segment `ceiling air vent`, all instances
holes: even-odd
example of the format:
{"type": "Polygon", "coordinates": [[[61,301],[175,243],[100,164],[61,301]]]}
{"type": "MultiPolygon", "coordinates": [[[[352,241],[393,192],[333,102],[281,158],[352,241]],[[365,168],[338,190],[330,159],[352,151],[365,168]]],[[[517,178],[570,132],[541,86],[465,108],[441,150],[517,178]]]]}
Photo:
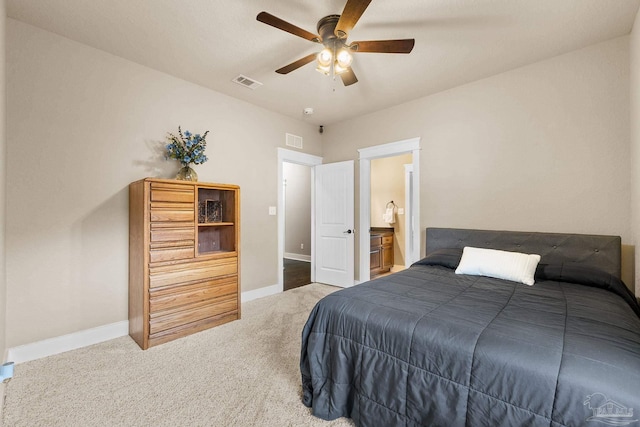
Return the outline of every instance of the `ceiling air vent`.
{"type": "Polygon", "coordinates": [[[304,148],[303,147],[303,138],[292,134],[286,133],[286,145],[300,149],[304,148]]]}
{"type": "Polygon", "coordinates": [[[237,77],[233,79],[233,83],[234,82],[238,84],[251,89],[255,89],[262,85],[263,84],[246,76],[242,75],[238,75],[237,77]]]}

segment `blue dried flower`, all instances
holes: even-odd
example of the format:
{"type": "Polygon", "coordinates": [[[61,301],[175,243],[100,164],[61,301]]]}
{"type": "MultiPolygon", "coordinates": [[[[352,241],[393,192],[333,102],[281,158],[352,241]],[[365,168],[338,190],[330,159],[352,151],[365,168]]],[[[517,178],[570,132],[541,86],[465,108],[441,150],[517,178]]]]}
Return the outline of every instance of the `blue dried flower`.
{"type": "Polygon", "coordinates": [[[169,133],[167,137],[170,143],[166,145],[166,158],[172,158],[180,161],[183,165],[187,165],[191,163],[202,164],[209,159],[203,154],[206,147],[206,142],[205,138],[210,131],[206,131],[203,135],[197,134],[194,135],[190,132],[188,130],[183,133],[180,126],[178,128],[178,136],[169,133]]]}

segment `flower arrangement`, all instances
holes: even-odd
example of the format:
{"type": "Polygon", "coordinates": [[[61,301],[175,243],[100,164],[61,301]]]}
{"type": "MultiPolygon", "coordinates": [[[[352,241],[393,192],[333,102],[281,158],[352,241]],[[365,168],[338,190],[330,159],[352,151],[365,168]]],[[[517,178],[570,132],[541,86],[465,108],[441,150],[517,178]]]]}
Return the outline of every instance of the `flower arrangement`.
{"type": "Polygon", "coordinates": [[[167,138],[169,142],[166,146],[166,158],[172,158],[177,160],[185,167],[192,163],[197,164],[201,164],[207,161],[208,159],[204,152],[206,146],[206,142],[205,138],[210,131],[206,131],[203,135],[197,134],[193,134],[187,130],[183,133],[180,126],[178,128],[178,136],[169,133],[167,138]]]}

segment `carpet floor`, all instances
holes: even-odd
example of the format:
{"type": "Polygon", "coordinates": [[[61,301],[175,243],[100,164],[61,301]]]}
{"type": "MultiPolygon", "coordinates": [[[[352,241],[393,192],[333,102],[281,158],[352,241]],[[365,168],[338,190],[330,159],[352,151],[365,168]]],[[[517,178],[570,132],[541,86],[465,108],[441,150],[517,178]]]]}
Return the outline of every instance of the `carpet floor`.
{"type": "Polygon", "coordinates": [[[353,426],[351,420],[343,418],[329,423],[313,416],[301,402],[301,383],[299,365],[301,331],[310,311],[319,299],[338,289],[326,285],[313,284],[243,304],[243,319],[143,351],[128,336],[76,350],[17,365],[13,379],[7,384],[2,424],[8,427],[21,426],[256,426],[320,426],[343,427],[353,426]]]}

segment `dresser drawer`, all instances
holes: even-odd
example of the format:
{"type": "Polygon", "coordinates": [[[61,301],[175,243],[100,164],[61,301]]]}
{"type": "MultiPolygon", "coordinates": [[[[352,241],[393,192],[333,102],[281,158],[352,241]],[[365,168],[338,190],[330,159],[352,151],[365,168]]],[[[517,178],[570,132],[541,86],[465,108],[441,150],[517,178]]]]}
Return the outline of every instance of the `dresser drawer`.
{"type": "Polygon", "coordinates": [[[382,245],[386,245],[394,243],[393,242],[393,236],[391,235],[387,235],[389,236],[382,236],[382,245]]]}
{"type": "Polygon", "coordinates": [[[176,260],[189,259],[195,257],[195,251],[193,243],[189,246],[171,247],[165,248],[156,248],[158,249],[151,248],[149,252],[149,260],[151,263],[176,260]]]}
{"type": "Polygon", "coordinates": [[[151,183],[151,193],[150,202],[174,202],[193,203],[195,198],[195,189],[193,185],[189,184],[154,183],[151,183]]]}
{"type": "Polygon", "coordinates": [[[149,336],[149,346],[154,346],[171,341],[178,338],[201,331],[239,319],[239,312],[236,310],[213,317],[206,318],[198,321],[179,326],[159,332],[149,336]]]}
{"type": "Polygon", "coordinates": [[[184,306],[188,306],[205,302],[210,302],[229,295],[236,297],[238,288],[237,276],[233,276],[227,278],[207,281],[190,285],[179,286],[174,288],[165,288],[150,292],[150,312],[154,314],[161,312],[167,313],[184,310],[184,306]]]}
{"type": "Polygon", "coordinates": [[[236,311],[238,307],[237,296],[234,294],[201,304],[195,307],[186,305],[185,310],[173,312],[167,314],[158,315],[150,314],[150,334],[152,335],[166,330],[220,315],[222,314],[236,311]]]}
{"type": "Polygon", "coordinates": [[[159,242],[186,241],[195,241],[195,227],[165,228],[156,228],[152,227],[150,235],[150,240],[152,243],[159,242]]]}
{"type": "Polygon", "coordinates": [[[154,288],[185,284],[190,284],[237,274],[237,257],[230,257],[221,259],[187,262],[174,265],[151,267],[149,270],[149,287],[154,288]]]}
{"type": "Polygon", "coordinates": [[[195,223],[195,214],[193,208],[185,209],[180,206],[154,207],[152,203],[150,211],[150,222],[188,222],[195,223]]]}
{"type": "Polygon", "coordinates": [[[370,248],[375,248],[381,246],[382,242],[382,236],[378,235],[372,235],[370,238],[370,248]]]}

